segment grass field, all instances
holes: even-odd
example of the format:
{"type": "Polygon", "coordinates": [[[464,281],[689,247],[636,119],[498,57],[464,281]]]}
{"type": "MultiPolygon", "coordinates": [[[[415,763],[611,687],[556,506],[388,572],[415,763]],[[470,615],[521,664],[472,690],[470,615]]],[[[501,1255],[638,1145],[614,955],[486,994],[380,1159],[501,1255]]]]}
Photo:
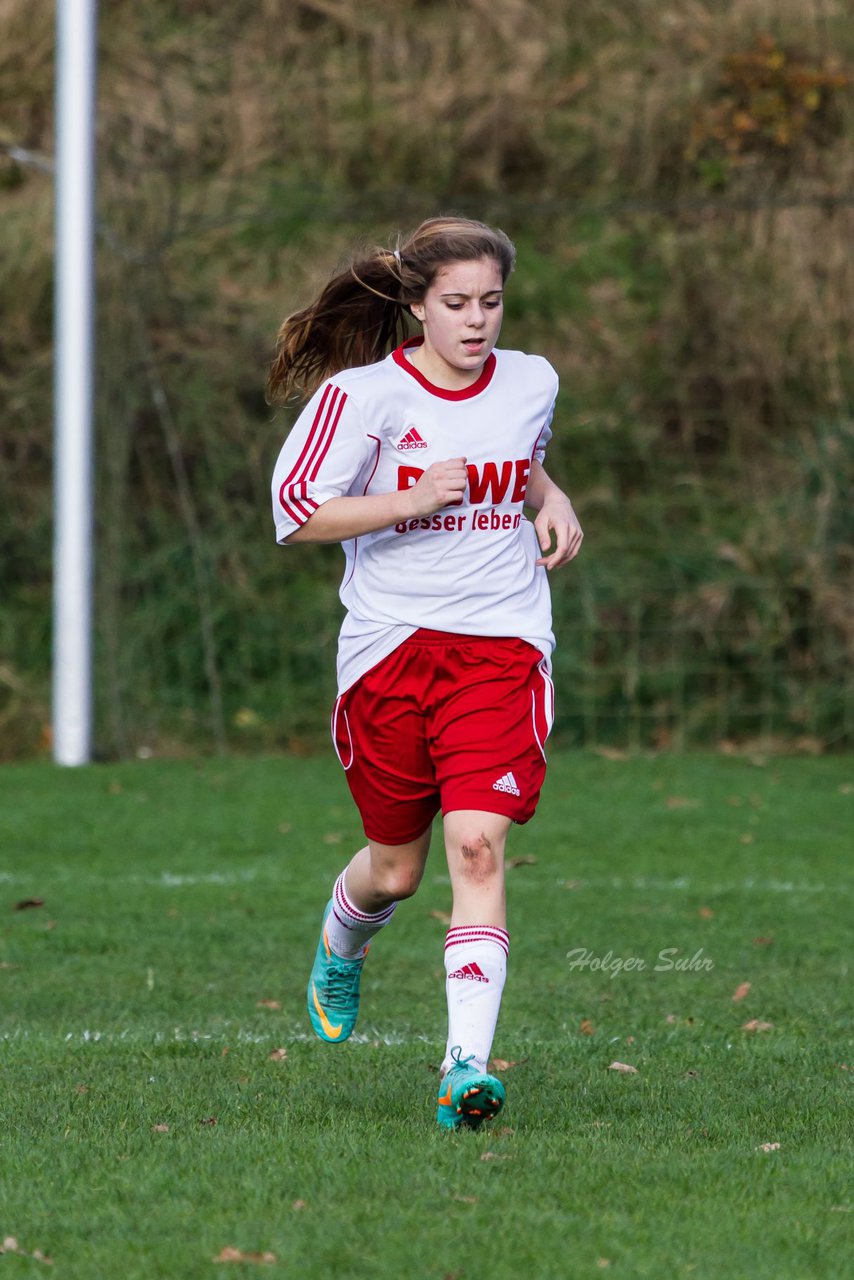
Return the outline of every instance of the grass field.
{"type": "Polygon", "coordinates": [[[838,1278],[847,1272],[852,1249],[850,947],[853,760],[694,757],[609,760],[590,755],[556,755],[538,818],[513,834],[512,856],[526,860],[509,870],[511,968],[494,1052],[507,1061],[508,1107],[491,1131],[447,1135],[434,1126],[435,1085],[444,1032],[442,944],[449,889],[438,837],[423,887],[374,947],[365,974],[359,1035],[342,1047],[324,1046],[309,1036],[303,995],[320,913],[334,876],[360,835],[339,769],[326,759],[138,763],[61,772],[41,763],[0,770],[2,1141],[0,1235],[15,1238],[2,1257],[2,1275],[135,1280],[273,1274],[309,1277],[572,1280],[576,1277],[838,1278]],[[608,1069],[614,1060],[636,1067],[635,1074],[608,1069]]]}

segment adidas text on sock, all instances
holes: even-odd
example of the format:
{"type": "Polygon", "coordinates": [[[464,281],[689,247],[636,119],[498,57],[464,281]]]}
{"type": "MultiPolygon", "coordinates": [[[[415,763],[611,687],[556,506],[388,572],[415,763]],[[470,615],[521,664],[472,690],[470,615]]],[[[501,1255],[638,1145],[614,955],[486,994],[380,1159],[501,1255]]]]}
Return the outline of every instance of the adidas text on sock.
{"type": "Polygon", "coordinates": [[[448,1037],[443,1072],[451,1065],[451,1050],[459,1046],[462,1059],[473,1054],[473,1065],[485,1072],[491,1050],[506,976],[506,963],[509,947],[509,938],[506,930],[491,926],[463,926],[450,929],[446,937],[445,950],[446,990],[448,1009],[448,1037]]]}

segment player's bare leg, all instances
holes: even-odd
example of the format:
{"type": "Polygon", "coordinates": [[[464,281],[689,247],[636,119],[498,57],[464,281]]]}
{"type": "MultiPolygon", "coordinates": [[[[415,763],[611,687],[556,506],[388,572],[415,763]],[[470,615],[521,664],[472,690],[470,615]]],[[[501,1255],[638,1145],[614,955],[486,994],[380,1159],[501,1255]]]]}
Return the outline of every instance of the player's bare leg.
{"type": "Polygon", "coordinates": [[[411,896],[415,893],[422,879],[430,844],[431,828],[429,828],[413,841],[402,845],[386,845],[373,841],[356,853],[344,872],[347,892],[354,903],[364,912],[378,913],[393,903],[411,896]]]}
{"type": "Polygon", "coordinates": [[[504,873],[504,854],[511,821],[502,815],[474,810],[456,810],[445,815],[444,822],[445,845],[453,896],[451,928],[486,924],[503,930],[506,926],[506,907],[504,873]]]}
{"type": "Polygon", "coordinates": [[[504,852],[511,819],[497,814],[472,810],[458,810],[444,815],[445,843],[453,893],[452,918],[445,945],[449,1029],[437,1110],[438,1123],[446,1128],[474,1127],[498,1113],[505,1099],[502,1083],[486,1072],[506,974],[508,943],[504,878],[504,852]]]}
{"type": "Polygon", "coordinates": [[[413,841],[400,845],[385,845],[372,841],[357,853],[335,883],[332,898],[325,909],[320,939],[308,987],[307,1002],[312,1027],[320,1039],[335,1043],[343,1042],[352,1034],[358,1016],[360,975],[370,939],[390,921],[398,900],[411,896],[421,881],[429,849],[430,832],[429,828],[413,841]]]}

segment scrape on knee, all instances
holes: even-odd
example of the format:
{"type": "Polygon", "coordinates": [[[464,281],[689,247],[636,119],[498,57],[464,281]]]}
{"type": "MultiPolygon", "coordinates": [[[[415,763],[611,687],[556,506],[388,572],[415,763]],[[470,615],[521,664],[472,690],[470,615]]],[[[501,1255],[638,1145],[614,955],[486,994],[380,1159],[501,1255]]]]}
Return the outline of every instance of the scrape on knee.
{"type": "Polygon", "coordinates": [[[495,873],[497,866],[495,855],[491,843],[485,834],[481,833],[476,837],[462,840],[460,848],[463,861],[462,869],[467,878],[480,882],[488,879],[495,873]]]}

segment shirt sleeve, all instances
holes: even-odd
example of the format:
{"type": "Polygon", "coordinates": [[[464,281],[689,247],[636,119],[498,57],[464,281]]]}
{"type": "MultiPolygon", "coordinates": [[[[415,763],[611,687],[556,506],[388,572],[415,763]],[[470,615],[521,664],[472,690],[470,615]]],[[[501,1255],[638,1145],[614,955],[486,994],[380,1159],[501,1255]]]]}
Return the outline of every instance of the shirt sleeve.
{"type": "Polygon", "coordinates": [[[281,449],[273,474],[272,487],[273,512],[277,541],[282,542],[305,523],[324,502],[333,497],[346,496],[371,455],[371,442],[365,434],[359,409],[347,392],[332,381],[319,388],[300,415],[281,449]]]}
{"type": "Polygon", "coordinates": [[[542,464],[545,458],[546,448],[552,436],[551,423],[553,417],[555,406],[555,402],[553,401],[546,416],[535,446],[533,458],[542,464]]]}
{"type": "Polygon", "coordinates": [[[543,389],[544,400],[548,408],[544,415],[541,428],[533,452],[533,459],[543,464],[547,446],[552,436],[551,425],[555,409],[559,386],[559,379],[557,373],[551,364],[544,358],[540,356],[528,356],[537,371],[537,378],[546,380],[543,389]]]}

